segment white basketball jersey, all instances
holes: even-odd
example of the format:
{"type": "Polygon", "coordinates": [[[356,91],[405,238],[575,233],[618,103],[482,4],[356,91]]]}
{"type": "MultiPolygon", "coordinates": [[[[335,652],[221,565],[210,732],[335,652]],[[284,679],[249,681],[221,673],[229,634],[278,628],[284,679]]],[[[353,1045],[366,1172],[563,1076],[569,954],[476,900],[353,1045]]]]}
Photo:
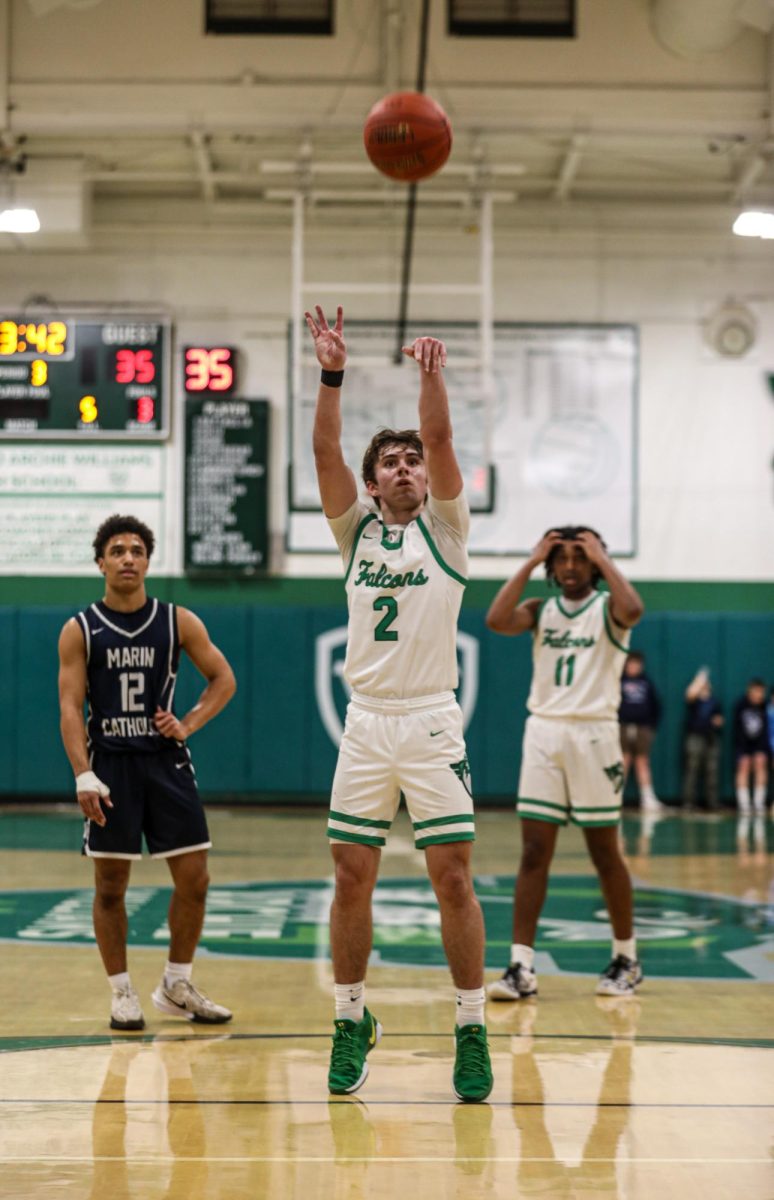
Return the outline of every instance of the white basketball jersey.
{"type": "Polygon", "coordinates": [[[552,597],[542,605],[533,637],[533,677],[527,705],[530,712],[538,716],[588,720],[617,719],[620,702],[620,681],[631,632],[614,624],[608,610],[609,596],[596,591],[581,607],[572,612],[565,608],[561,598],[552,597]]]}
{"type": "Polygon", "coordinates": [[[329,522],[339,545],[346,567],[345,583],[349,610],[348,642],[344,670],[345,678],[354,691],[380,699],[409,699],[453,690],[457,684],[456,631],[467,574],[466,538],[469,518],[464,494],[452,501],[429,501],[421,514],[406,525],[385,526],[379,514],[358,501],[345,514],[329,522]]]}

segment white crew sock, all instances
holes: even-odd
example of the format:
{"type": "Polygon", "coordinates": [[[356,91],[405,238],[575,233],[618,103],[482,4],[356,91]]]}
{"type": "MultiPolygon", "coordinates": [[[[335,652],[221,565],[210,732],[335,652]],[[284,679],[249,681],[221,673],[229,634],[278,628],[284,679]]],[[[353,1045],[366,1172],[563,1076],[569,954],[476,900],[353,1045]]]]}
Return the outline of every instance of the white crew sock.
{"type": "Polygon", "coordinates": [[[510,961],[510,965],[515,965],[519,963],[523,966],[531,970],[534,965],[534,948],[526,945],[515,943],[511,945],[510,961]]]}
{"type": "Polygon", "coordinates": [[[765,785],[755,785],[753,793],[753,805],[756,813],[761,813],[765,811],[766,803],[766,793],[767,789],[765,785]]]}
{"type": "Polygon", "coordinates": [[[637,957],[636,950],[636,940],[633,935],[630,939],[613,939],[613,957],[615,958],[621,955],[635,962],[637,957]]]}
{"type": "Polygon", "coordinates": [[[192,975],[193,963],[173,963],[168,961],[165,966],[164,973],[164,979],[168,984],[172,985],[178,980],[182,979],[190,981],[192,975]]]}
{"type": "Polygon", "coordinates": [[[737,786],[736,791],[736,796],[739,812],[743,815],[749,814],[751,805],[750,794],[749,787],[743,786],[737,786]]]}
{"type": "Polygon", "coordinates": [[[469,1025],[485,1025],[485,989],[482,987],[477,989],[461,990],[456,991],[456,1023],[458,1027],[469,1025]]]}
{"type": "Polygon", "coordinates": [[[131,987],[130,977],[128,972],[123,972],[108,976],[108,981],[114,993],[129,987],[131,987]]]}
{"type": "Polygon", "coordinates": [[[365,988],[365,980],[350,984],[334,984],[335,1012],[336,1019],[347,1019],[357,1022],[363,1021],[365,1002],[364,996],[365,988]]]}

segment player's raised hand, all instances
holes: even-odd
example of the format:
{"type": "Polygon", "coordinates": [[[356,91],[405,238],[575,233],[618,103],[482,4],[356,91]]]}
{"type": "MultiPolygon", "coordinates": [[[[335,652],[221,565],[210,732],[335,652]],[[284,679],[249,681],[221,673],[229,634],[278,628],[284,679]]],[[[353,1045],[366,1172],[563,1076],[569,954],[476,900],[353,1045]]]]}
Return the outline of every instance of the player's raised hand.
{"type": "Polygon", "coordinates": [[[402,353],[418,362],[423,370],[431,375],[437,373],[441,367],[445,367],[447,359],[447,351],[443,341],[430,337],[419,337],[411,345],[402,347],[402,353]]]}
{"type": "Polygon", "coordinates": [[[530,557],[534,565],[538,565],[546,561],[554,548],[561,543],[562,539],[561,534],[556,530],[549,530],[534,548],[530,557]]]}
{"type": "Polygon", "coordinates": [[[608,556],[604,546],[600,539],[596,534],[589,530],[584,530],[579,533],[575,539],[575,544],[580,545],[590,562],[597,566],[608,560],[608,556]]]}
{"type": "Polygon", "coordinates": [[[331,330],[320,305],[315,305],[316,319],[309,311],[305,312],[306,322],[313,339],[317,358],[321,366],[327,370],[338,371],[344,368],[347,355],[345,342],[343,336],[343,307],[338,305],[335,325],[331,330]]]}

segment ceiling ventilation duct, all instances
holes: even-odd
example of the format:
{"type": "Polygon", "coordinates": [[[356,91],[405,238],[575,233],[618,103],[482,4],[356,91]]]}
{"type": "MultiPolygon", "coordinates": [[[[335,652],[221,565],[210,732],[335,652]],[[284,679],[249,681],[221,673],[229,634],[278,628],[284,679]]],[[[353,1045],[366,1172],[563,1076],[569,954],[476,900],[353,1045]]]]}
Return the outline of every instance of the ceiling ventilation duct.
{"type": "Polygon", "coordinates": [[[665,48],[683,57],[697,58],[704,54],[722,51],[731,45],[746,28],[753,27],[764,33],[769,33],[774,25],[774,2],[770,0],[651,0],[651,26],[656,37],[665,48]]]}

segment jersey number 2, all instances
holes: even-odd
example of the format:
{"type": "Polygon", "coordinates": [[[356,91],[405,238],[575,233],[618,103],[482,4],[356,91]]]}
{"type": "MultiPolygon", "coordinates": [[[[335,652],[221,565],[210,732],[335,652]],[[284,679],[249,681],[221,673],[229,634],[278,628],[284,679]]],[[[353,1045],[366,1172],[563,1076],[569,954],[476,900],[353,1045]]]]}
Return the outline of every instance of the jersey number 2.
{"type": "Polygon", "coordinates": [[[555,672],[555,686],[570,686],[573,682],[575,659],[576,656],[573,654],[566,657],[562,655],[557,660],[555,672]],[[565,677],[562,678],[563,672],[565,677]]]}
{"type": "Polygon", "coordinates": [[[385,614],[378,623],[374,631],[374,641],[398,641],[398,630],[391,630],[390,626],[398,615],[398,605],[396,599],[390,596],[383,596],[376,599],[373,603],[373,608],[376,612],[384,608],[385,614]]]}
{"type": "Polygon", "coordinates": [[[145,687],[145,676],[139,672],[124,672],[119,675],[121,694],[121,703],[124,713],[133,712],[144,712],[144,703],[142,699],[145,687]]]}

